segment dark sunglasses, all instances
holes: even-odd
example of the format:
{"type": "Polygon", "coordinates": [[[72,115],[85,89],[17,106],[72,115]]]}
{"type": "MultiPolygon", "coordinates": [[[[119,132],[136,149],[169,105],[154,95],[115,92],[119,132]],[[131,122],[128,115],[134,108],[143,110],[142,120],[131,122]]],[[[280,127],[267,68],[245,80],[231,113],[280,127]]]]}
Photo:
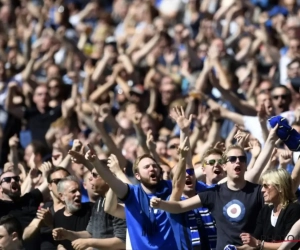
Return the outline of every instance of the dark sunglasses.
{"type": "Polygon", "coordinates": [[[238,158],[239,162],[244,163],[246,163],[247,158],[245,157],[247,156],[228,156],[227,158],[227,162],[235,163],[237,160],[238,158]]]}
{"type": "Polygon", "coordinates": [[[262,184],[263,188],[265,189],[269,189],[270,187],[270,185],[268,184],[262,184]]]}
{"type": "Polygon", "coordinates": [[[193,176],[195,172],[194,173],[194,169],[186,169],[186,173],[190,176],[193,176]]]}
{"type": "Polygon", "coordinates": [[[16,182],[19,182],[20,181],[20,177],[18,176],[13,176],[11,177],[4,177],[1,181],[1,185],[3,182],[10,183],[11,183],[12,179],[16,182]]]}
{"type": "Polygon", "coordinates": [[[206,160],[205,165],[208,165],[213,166],[217,163],[218,165],[222,165],[223,164],[223,160],[222,159],[214,160],[216,159],[212,159],[207,161],[206,160]]]}
{"type": "Polygon", "coordinates": [[[99,176],[100,175],[94,172],[92,172],[92,175],[94,179],[98,178],[99,176]]]}
{"type": "Polygon", "coordinates": [[[284,100],[287,99],[288,95],[273,95],[272,98],[276,100],[278,100],[280,98],[284,100]]]}
{"type": "Polygon", "coordinates": [[[170,149],[176,149],[180,146],[177,144],[172,144],[174,145],[170,145],[169,148],[170,149]]]}
{"type": "Polygon", "coordinates": [[[55,183],[56,185],[63,179],[60,178],[56,178],[58,179],[53,179],[49,182],[51,183],[55,183]]]}

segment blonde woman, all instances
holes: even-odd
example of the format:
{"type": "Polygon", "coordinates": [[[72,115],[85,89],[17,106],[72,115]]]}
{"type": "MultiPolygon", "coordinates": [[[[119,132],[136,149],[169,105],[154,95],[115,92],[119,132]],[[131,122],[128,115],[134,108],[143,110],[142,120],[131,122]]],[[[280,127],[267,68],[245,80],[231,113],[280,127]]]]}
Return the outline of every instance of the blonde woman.
{"type": "MultiPolygon", "coordinates": [[[[283,241],[296,221],[300,219],[300,204],[296,202],[296,198],[293,192],[292,184],[292,180],[288,172],[284,169],[280,169],[276,170],[271,170],[265,173],[261,178],[263,198],[266,204],[259,213],[254,233],[251,235],[247,233],[242,233],[241,237],[243,244],[247,244],[253,247],[259,246],[263,246],[265,242],[276,242],[283,241]]],[[[298,242],[292,249],[298,249],[300,245],[298,242]]]]}

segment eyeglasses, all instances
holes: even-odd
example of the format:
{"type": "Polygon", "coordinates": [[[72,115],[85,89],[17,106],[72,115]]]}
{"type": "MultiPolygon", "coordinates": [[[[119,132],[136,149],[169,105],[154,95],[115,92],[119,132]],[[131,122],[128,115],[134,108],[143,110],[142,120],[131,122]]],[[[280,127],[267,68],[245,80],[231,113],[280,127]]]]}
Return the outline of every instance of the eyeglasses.
{"type": "Polygon", "coordinates": [[[222,165],[223,164],[223,160],[221,159],[214,160],[216,159],[213,159],[206,161],[205,164],[206,165],[214,166],[217,162],[218,165],[222,165]]]}
{"type": "Polygon", "coordinates": [[[186,174],[190,175],[188,176],[193,176],[195,172],[194,169],[186,169],[186,174]]]}
{"type": "Polygon", "coordinates": [[[19,182],[20,181],[20,177],[18,176],[14,176],[10,177],[4,177],[1,181],[0,183],[2,184],[3,182],[10,183],[11,183],[12,179],[16,182],[19,182]]]}
{"type": "Polygon", "coordinates": [[[60,178],[56,178],[58,179],[53,179],[49,182],[51,183],[55,183],[56,185],[63,179],[60,178]]]}
{"type": "Polygon", "coordinates": [[[176,149],[180,146],[178,144],[174,144],[172,145],[171,145],[167,148],[172,149],[176,149]]]}
{"type": "Polygon", "coordinates": [[[94,179],[98,178],[99,176],[100,175],[94,172],[92,172],[92,175],[94,179]]]}
{"type": "Polygon", "coordinates": [[[260,93],[267,93],[272,91],[272,88],[268,88],[264,89],[261,89],[260,93]]]}
{"type": "Polygon", "coordinates": [[[287,99],[288,95],[273,95],[272,98],[276,100],[278,100],[280,98],[284,100],[287,99]]]}
{"type": "Polygon", "coordinates": [[[235,163],[237,160],[238,158],[239,162],[244,163],[246,163],[247,158],[245,157],[247,156],[228,156],[227,158],[227,162],[235,163]]]}
{"type": "Polygon", "coordinates": [[[262,187],[265,189],[269,189],[270,188],[270,184],[265,184],[267,183],[263,184],[262,183],[262,187]]]}

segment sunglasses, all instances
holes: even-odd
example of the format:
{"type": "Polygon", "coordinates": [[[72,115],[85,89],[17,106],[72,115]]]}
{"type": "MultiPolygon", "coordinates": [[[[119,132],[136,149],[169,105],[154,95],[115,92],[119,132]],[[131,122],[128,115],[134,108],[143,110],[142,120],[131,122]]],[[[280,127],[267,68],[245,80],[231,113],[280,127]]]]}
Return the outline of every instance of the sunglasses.
{"type": "Polygon", "coordinates": [[[214,160],[216,159],[212,159],[207,161],[206,160],[205,165],[208,165],[213,166],[217,163],[218,165],[222,165],[223,164],[223,160],[222,159],[214,160]]]}
{"type": "Polygon", "coordinates": [[[176,149],[180,146],[177,144],[172,144],[174,145],[170,145],[169,148],[170,149],[176,149]]]}
{"type": "Polygon", "coordinates": [[[94,172],[92,172],[92,175],[94,179],[98,178],[99,176],[100,175],[94,172]]]}
{"type": "Polygon", "coordinates": [[[270,184],[262,184],[262,187],[265,189],[269,189],[270,188],[270,184]]]}
{"type": "Polygon", "coordinates": [[[237,160],[238,158],[239,162],[244,163],[246,163],[247,158],[245,157],[247,156],[228,156],[227,158],[227,162],[235,163],[237,160]]]}
{"type": "Polygon", "coordinates": [[[63,179],[60,178],[56,178],[58,179],[53,179],[49,182],[51,183],[55,183],[56,185],[63,179]]]}
{"type": "Polygon", "coordinates": [[[190,175],[188,176],[193,176],[195,172],[194,173],[194,169],[186,169],[186,174],[190,175]]]}
{"type": "Polygon", "coordinates": [[[1,180],[1,184],[5,182],[7,183],[11,183],[12,179],[16,182],[19,182],[20,181],[20,177],[18,176],[13,176],[11,177],[5,177],[1,180]]]}
{"type": "Polygon", "coordinates": [[[280,98],[284,100],[287,99],[288,95],[274,95],[272,97],[274,100],[278,100],[280,98]]]}

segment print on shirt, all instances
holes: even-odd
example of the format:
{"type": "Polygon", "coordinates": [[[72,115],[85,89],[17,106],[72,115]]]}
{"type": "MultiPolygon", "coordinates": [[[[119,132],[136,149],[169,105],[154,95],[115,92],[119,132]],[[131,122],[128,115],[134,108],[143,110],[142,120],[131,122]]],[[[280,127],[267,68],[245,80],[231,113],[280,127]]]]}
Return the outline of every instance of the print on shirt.
{"type": "Polygon", "coordinates": [[[238,200],[233,200],[229,202],[223,207],[223,213],[226,218],[231,222],[240,222],[244,218],[246,210],[244,204],[238,200]]]}

